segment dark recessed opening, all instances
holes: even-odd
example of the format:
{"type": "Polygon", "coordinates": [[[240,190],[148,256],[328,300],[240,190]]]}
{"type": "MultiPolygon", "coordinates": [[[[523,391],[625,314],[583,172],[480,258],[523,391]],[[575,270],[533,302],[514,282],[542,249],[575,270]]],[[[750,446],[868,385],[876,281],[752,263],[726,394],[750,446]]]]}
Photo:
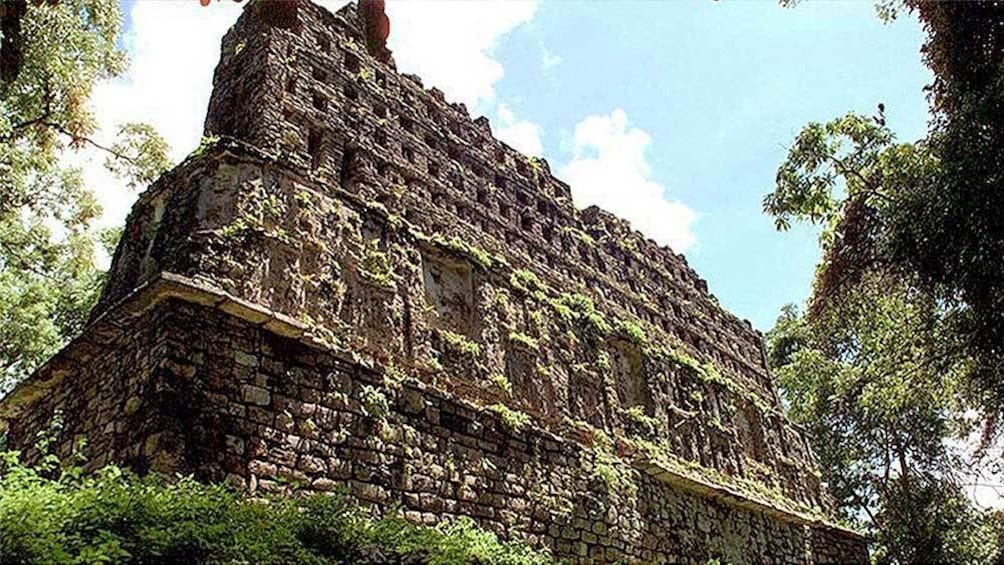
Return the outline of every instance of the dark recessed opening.
{"type": "Polygon", "coordinates": [[[346,148],[342,156],[340,171],[340,183],[343,189],[347,189],[351,180],[352,175],[351,170],[355,157],[355,151],[351,149],[346,148]]]}
{"type": "Polygon", "coordinates": [[[325,97],[319,93],[316,92],[312,94],[312,104],[317,110],[324,111],[327,105],[327,101],[325,97]]]}
{"type": "Polygon", "coordinates": [[[307,141],[307,152],[310,157],[311,167],[315,169],[321,166],[323,155],[323,135],[319,130],[311,129],[308,134],[307,141]]]}
{"type": "Polygon", "coordinates": [[[351,73],[355,74],[359,72],[361,67],[359,58],[353,54],[347,53],[344,60],[344,67],[351,73]]]}

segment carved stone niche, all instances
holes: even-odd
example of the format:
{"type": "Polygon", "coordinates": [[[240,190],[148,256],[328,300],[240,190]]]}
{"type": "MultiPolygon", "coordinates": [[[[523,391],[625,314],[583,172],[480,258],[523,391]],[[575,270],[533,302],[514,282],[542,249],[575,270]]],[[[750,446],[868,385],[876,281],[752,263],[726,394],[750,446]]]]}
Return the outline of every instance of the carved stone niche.
{"type": "Polygon", "coordinates": [[[742,403],[736,412],[735,421],[735,425],[739,438],[739,442],[744,453],[750,458],[759,461],[764,459],[766,448],[763,435],[763,431],[752,407],[742,403]]]}
{"type": "Polygon", "coordinates": [[[505,364],[506,376],[512,384],[515,396],[520,403],[536,414],[552,416],[559,416],[560,403],[556,396],[555,384],[550,373],[538,371],[538,352],[510,340],[505,350],[505,364]]]}
{"type": "Polygon", "coordinates": [[[598,428],[606,429],[609,419],[608,402],[604,390],[603,383],[595,377],[593,372],[573,370],[568,381],[568,395],[569,409],[574,419],[584,421],[598,428]]]}
{"type": "Polygon", "coordinates": [[[638,345],[622,340],[615,340],[611,353],[611,369],[616,387],[620,408],[625,410],[637,406],[642,408],[646,416],[654,416],[654,402],[643,370],[642,353],[638,345]]]}
{"type": "Polygon", "coordinates": [[[474,318],[474,284],[471,266],[464,261],[454,259],[426,250],[422,252],[423,278],[426,300],[434,313],[432,325],[437,328],[454,332],[469,337],[474,337],[476,325],[474,318]]]}

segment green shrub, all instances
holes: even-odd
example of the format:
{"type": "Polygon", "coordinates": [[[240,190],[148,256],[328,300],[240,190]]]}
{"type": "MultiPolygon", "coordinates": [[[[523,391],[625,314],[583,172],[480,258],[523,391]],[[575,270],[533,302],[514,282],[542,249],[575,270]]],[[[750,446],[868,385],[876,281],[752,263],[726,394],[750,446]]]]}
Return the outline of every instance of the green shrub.
{"type": "Polygon", "coordinates": [[[521,411],[510,408],[503,404],[497,403],[487,407],[487,409],[497,414],[505,425],[515,432],[518,432],[531,423],[531,419],[529,415],[521,411]]]}
{"type": "Polygon", "coordinates": [[[0,555],[4,564],[134,563],[234,563],[281,564],[387,563],[414,560],[436,564],[459,563],[528,564],[553,562],[546,556],[514,542],[500,542],[494,534],[479,529],[469,520],[446,521],[435,527],[416,526],[396,516],[374,518],[342,497],[321,495],[281,498],[249,499],[229,487],[201,484],[187,477],[170,481],[156,474],[142,478],[110,466],[87,476],[75,468],[58,471],[51,462],[37,469],[18,464],[16,454],[5,453],[0,468],[0,555]]]}
{"type": "Polygon", "coordinates": [[[508,337],[510,342],[520,345],[527,349],[536,351],[539,347],[539,343],[538,340],[521,332],[510,332],[508,337]]]}

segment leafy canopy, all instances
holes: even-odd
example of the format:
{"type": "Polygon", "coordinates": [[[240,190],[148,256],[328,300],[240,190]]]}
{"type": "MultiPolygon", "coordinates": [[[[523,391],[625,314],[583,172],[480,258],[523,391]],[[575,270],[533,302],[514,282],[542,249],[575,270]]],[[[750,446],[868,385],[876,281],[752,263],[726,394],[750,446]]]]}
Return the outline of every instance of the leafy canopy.
{"type": "Polygon", "coordinates": [[[970,504],[961,491],[968,465],[978,463],[983,449],[1000,437],[997,424],[1004,408],[1004,153],[1004,8],[990,3],[938,3],[906,0],[886,2],[879,7],[883,18],[904,10],[918,15],[928,35],[922,52],[935,77],[929,93],[934,116],[927,137],[910,144],[897,141],[887,125],[881,103],[875,116],[849,114],[826,123],[809,123],[797,136],[777,173],[774,191],[764,198],[764,208],[782,231],[798,220],[822,226],[822,254],[806,312],[787,307],[769,337],[770,359],[790,406],[791,417],[809,427],[824,475],[845,517],[875,534],[875,560],[881,563],[984,563],[999,553],[999,524],[970,504]],[[983,441],[974,454],[954,448],[982,424],[983,441]]]}
{"type": "Polygon", "coordinates": [[[5,563],[150,563],[243,563],[276,564],[397,563],[530,565],[554,562],[546,555],[515,542],[503,542],[468,519],[445,521],[434,527],[418,527],[391,513],[384,517],[375,517],[350,504],[344,496],[321,495],[248,499],[236,490],[218,485],[205,485],[188,478],[169,480],[156,474],[141,478],[114,467],[106,467],[93,474],[84,474],[78,467],[57,468],[51,457],[35,468],[19,464],[17,453],[0,453],[0,551],[5,563]]]}
{"type": "Polygon", "coordinates": [[[41,4],[5,0],[0,29],[0,65],[3,79],[0,83],[0,393],[22,378],[83,326],[103,279],[96,265],[96,246],[113,247],[118,231],[97,231],[93,225],[102,212],[92,192],[83,184],[80,172],[65,165],[66,152],[87,147],[107,155],[107,166],[133,187],[153,180],[167,165],[167,145],[147,124],[123,124],[116,142],[106,146],[93,138],[97,125],[88,103],[95,83],[120,75],[127,68],[124,54],[117,46],[122,18],[115,0],[70,0],[41,4]]]}

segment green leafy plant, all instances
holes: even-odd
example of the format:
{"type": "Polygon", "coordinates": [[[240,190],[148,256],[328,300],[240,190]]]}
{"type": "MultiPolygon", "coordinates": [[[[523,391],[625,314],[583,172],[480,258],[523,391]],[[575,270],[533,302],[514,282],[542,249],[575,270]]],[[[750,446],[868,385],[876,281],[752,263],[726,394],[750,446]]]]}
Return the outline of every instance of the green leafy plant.
{"type": "Polygon", "coordinates": [[[494,385],[508,397],[512,397],[513,391],[513,386],[510,380],[505,376],[499,373],[495,373],[489,376],[489,381],[494,385]]]}
{"type": "Polygon", "coordinates": [[[482,350],[480,344],[460,334],[446,330],[438,330],[438,334],[441,338],[444,344],[451,350],[471,359],[480,357],[482,350]]]}
{"type": "Polygon", "coordinates": [[[20,465],[17,453],[0,453],[0,554],[10,563],[300,563],[313,565],[366,562],[407,562],[418,558],[433,564],[477,563],[523,565],[551,563],[550,557],[517,542],[503,542],[468,519],[446,520],[432,528],[414,525],[393,512],[381,518],[368,513],[351,503],[343,494],[246,499],[240,492],[223,486],[201,484],[185,476],[171,480],[154,474],[141,478],[115,467],[106,467],[93,474],[84,474],[76,466],[60,469],[51,461],[37,468],[20,465]]]}
{"type": "Polygon", "coordinates": [[[363,385],[360,396],[363,408],[363,412],[368,416],[377,419],[384,419],[390,412],[390,404],[384,392],[372,385],[363,385]]]}
{"type": "Polygon", "coordinates": [[[544,289],[545,285],[535,273],[531,271],[523,269],[519,269],[512,272],[510,276],[510,283],[513,288],[527,293],[531,293],[535,291],[540,291],[544,289]]]}
{"type": "Polygon", "coordinates": [[[508,337],[510,342],[531,350],[535,351],[539,349],[539,344],[538,340],[521,332],[510,332],[508,337]]]}
{"type": "Polygon", "coordinates": [[[494,404],[487,407],[487,409],[497,414],[505,425],[515,432],[521,431],[525,427],[530,424],[531,420],[530,416],[523,412],[510,408],[503,404],[494,404]]]}
{"type": "Polygon", "coordinates": [[[618,329],[624,333],[630,340],[640,346],[646,345],[647,341],[647,336],[644,330],[636,323],[626,320],[620,320],[617,325],[618,329]]]}

